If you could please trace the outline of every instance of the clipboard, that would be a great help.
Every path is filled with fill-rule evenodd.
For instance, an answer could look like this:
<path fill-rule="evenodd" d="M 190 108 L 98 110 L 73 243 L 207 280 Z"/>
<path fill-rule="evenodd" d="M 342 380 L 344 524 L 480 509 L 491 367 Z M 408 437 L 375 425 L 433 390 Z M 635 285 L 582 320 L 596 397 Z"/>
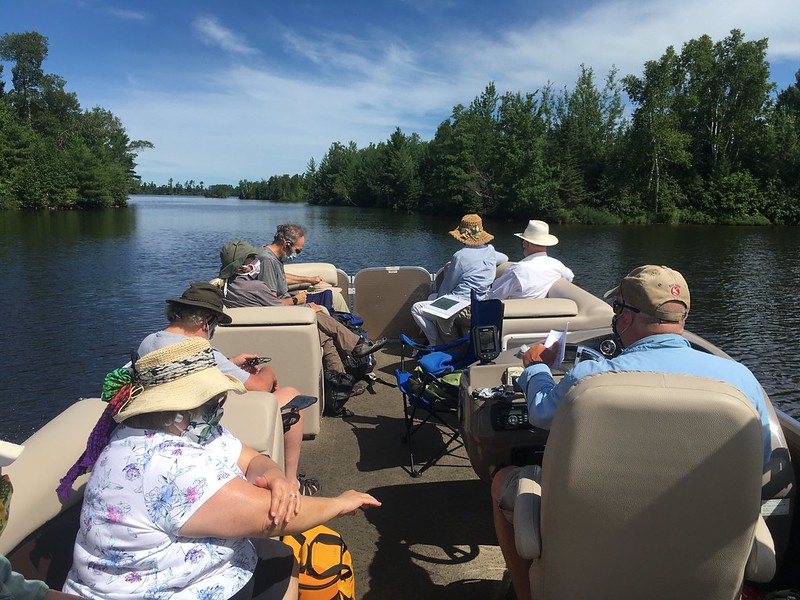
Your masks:
<path fill-rule="evenodd" d="M 459 296 L 451 295 L 446 295 L 438 298 L 421 309 L 424 313 L 441 318 L 447 319 L 459 312 L 464 308 L 470 305 L 470 300 Z"/>

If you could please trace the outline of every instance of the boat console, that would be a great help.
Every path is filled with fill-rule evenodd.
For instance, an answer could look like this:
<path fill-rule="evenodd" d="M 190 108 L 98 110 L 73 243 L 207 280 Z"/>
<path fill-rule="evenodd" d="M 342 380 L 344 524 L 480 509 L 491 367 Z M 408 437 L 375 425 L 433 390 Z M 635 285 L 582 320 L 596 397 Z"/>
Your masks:
<path fill-rule="evenodd" d="M 541 464 L 548 431 L 531 426 L 528 422 L 527 405 L 521 390 L 516 384 L 516 378 L 522 371 L 519 347 L 501 353 L 493 364 L 474 365 L 463 373 L 460 385 L 461 410 L 460 421 L 464 441 L 473 469 L 480 478 L 488 482 L 497 468 L 507 465 Z M 619 353 L 620 349 L 610 333 L 586 338 L 586 334 L 570 334 L 565 352 L 565 358 L 561 368 L 554 371 L 556 379 L 580 361 L 611 358 Z"/>

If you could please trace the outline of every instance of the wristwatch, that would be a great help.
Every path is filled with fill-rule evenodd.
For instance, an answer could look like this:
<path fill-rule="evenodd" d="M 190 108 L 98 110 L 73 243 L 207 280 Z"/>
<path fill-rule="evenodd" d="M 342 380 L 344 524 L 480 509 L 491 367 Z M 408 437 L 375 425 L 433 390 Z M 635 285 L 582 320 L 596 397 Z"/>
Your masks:
<path fill-rule="evenodd" d="M 295 306 L 296 305 L 298 304 L 298 300 L 296 296 L 292 296 L 292 302 Z"/>

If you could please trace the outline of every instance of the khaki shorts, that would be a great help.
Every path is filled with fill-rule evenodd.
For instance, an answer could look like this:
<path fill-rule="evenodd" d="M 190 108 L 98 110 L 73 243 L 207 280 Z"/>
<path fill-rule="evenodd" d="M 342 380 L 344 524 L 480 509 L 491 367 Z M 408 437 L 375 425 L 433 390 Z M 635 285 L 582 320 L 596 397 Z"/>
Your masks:
<path fill-rule="evenodd" d="M 515 470 L 509 471 L 504 483 L 502 493 L 498 502 L 498 506 L 508 522 L 513 524 L 513 513 L 518 489 L 518 485 L 522 467 L 517 467 Z M 534 478 L 537 482 L 541 482 L 541 467 L 534 464 Z"/>

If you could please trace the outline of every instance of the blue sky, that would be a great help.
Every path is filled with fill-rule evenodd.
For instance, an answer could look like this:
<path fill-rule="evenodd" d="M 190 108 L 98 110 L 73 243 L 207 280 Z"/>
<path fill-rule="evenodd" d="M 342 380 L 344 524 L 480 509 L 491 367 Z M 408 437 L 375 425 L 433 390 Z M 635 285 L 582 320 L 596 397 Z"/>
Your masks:
<path fill-rule="evenodd" d="M 100 105 L 120 117 L 132 139 L 149 139 L 156 147 L 139 155 L 137 171 L 145 181 L 189 180 L 235 184 L 241 179 L 259 180 L 275 174 L 303 172 L 312 156 L 318 163 L 333 141 L 356 142 L 361 147 L 386 140 L 397 127 L 428 140 L 457 103 L 467 104 L 493 80 L 499 92 L 535 91 L 550 81 L 557 89 L 573 87 L 582 63 L 594 69 L 600 85 L 612 64 L 623 74 L 640 74 L 645 61 L 659 58 L 665 49 L 706 34 L 719 41 L 736 27 L 750 40 L 768 37 L 772 79 L 781 90 L 791 84 L 800 64 L 800 11 L 797 0 L 625 0 L 590 2 L 579 0 L 540 1 L 528 0 L 240 0 L 0 0 L 0 33 L 35 31 L 49 37 L 49 56 L 43 70 L 62 76 L 85 109 Z M 10 87 L 10 70 L 7 65 L 4 78 Z"/>

